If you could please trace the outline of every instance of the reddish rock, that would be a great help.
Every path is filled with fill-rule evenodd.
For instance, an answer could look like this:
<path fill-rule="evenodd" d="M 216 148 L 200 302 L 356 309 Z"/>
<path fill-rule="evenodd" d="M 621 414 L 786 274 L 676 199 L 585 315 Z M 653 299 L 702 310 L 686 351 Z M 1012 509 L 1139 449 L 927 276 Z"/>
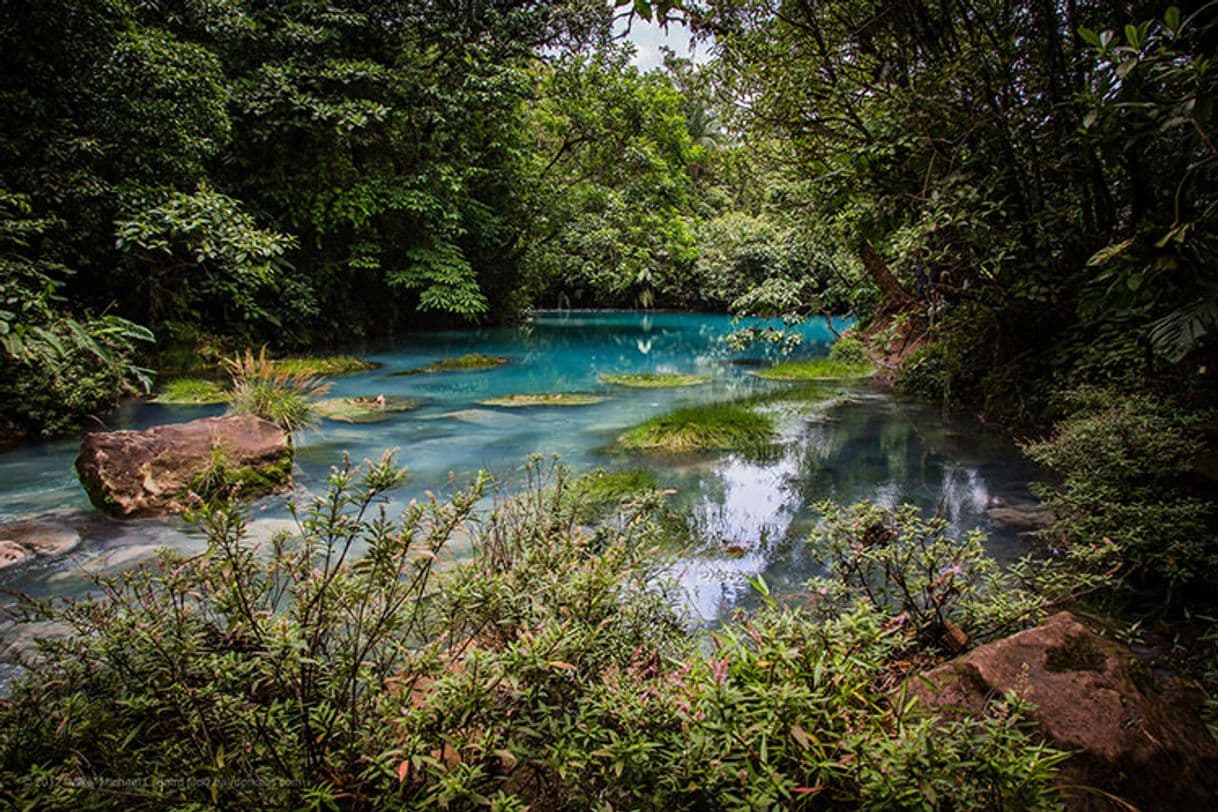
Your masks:
<path fill-rule="evenodd" d="M 925 681 L 913 679 L 909 688 L 922 702 L 964 713 L 981 714 L 987 701 L 1013 690 L 1037 706 L 1031 717 L 1048 743 L 1075 753 L 1061 766 L 1070 809 L 1083 810 L 1129 809 L 1106 796 L 1122 798 L 1143 810 L 1218 809 L 1218 746 L 1196 714 L 1197 697 L 1185 686 L 1157 676 L 1128 649 L 1093 632 L 1076 617 L 1064 611 L 1047 619 L 1041 626 L 986 645 L 922 675 Z"/>
<path fill-rule="evenodd" d="M 145 431 L 123 431 L 92 433 L 85 437 L 75 468 L 94 505 L 115 516 L 128 517 L 178 513 L 191 506 L 191 492 L 200 486 L 200 475 L 213 470 L 218 448 L 224 462 L 225 480 L 230 484 L 240 484 L 240 494 L 251 497 L 284 488 L 291 483 L 292 450 L 288 435 L 271 422 L 249 415 L 230 415 L 156 427 Z"/>

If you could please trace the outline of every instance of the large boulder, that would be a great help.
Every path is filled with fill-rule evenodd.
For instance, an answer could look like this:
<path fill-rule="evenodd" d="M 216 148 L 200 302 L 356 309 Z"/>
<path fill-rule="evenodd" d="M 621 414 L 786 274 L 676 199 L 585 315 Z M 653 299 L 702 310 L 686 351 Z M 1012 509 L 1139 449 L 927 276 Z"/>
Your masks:
<path fill-rule="evenodd" d="M 242 496 L 256 496 L 282 489 L 291 484 L 293 451 L 288 435 L 271 422 L 249 415 L 229 415 L 155 427 L 144 431 L 122 431 L 91 433 L 85 437 L 75 466 L 79 477 L 95 506 L 115 516 L 130 517 L 178 513 L 191 506 L 192 494 L 216 486 L 218 475 L 225 486 L 237 485 Z"/>
<path fill-rule="evenodd" d="M 1074 753 L 1062 766 L 1063 780 L 1071 810 L 1128 810 L 1111 796 L 1117 796 L 1144 810 L 1218 809 L 1218 746 L 1198 717 L 1196 692 L 1169 676 L 1155 674 L 1126 647 L 1098 635 L 1071 614 L 1065 611 L 1049 618 L 1038 627 L 986 645 L 926 673 L 909 685 L 920 701 L 952 713 L 981 714 L 987 702 L 1013 690 L 1036 705 L 1031 718 L 1046 742 Z"/>

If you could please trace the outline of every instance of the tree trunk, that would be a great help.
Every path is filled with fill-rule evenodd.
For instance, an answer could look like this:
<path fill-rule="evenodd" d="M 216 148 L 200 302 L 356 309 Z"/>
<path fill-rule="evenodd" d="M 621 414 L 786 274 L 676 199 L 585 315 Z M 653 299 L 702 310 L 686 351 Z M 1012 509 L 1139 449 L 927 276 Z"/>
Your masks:
<path fill-rule="evenodd" d="M 861 258 L 866 270 L 881 292 L 880 310 L 894 309 L 912 303 L 914 297 L 904 288 L 869 242 L 863 242 L 861 249 Z"/>

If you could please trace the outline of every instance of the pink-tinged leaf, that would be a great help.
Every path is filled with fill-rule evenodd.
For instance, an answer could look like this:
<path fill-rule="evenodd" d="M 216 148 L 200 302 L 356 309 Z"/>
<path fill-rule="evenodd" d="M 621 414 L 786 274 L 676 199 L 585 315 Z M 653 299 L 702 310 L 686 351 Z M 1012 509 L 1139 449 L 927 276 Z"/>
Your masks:
<path fill-rule="evenodd" d="M 825 790 L 825 787 L 819 785 L 812 787 L 795 787 L 792 791 L 798 794 L 814 794 L 819 793 Z"/>
<path fill-rule="evenodd" d="M 400 783 L 403 783 L 410 769 L 410 764 L 409 760 L 404 760 L 398 765 L 397 774 Z"/>

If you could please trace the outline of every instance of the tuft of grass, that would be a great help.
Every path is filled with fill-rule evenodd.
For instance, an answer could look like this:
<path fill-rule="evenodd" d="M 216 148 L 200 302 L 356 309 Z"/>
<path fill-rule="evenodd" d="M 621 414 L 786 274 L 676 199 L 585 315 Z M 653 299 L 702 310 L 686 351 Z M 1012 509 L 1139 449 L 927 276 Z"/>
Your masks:
<path fill-rule="evenodd" d="M 423 402 L 417 399 L 401 397 L 388 397 L 378 401 L 376 397 L 366 397 L 332 398 L 318 401 L 314 406 L 319 416 L 330 420 L 351 423 L 371 423 L 387 419 L 390 415 L 411 410 L 417 407 Z"/>
<path fill-rule="evenodd" d="M 575 494 L 591 503 L 615 505 L 626 498 L 660 489 L 658 479 L 653 472 L 641 469 L 630 469 L 609 471 L 599 469 L 579 476 L 572 485 Z"/>
<path fill-rule="evenodd" d="M 875 368 L 867 363 L 854 363 L 831 358 L 820 358 L 803 361 L 788 361 L 752 373 L 759 377 L 770 380 L 797 381 L 867 377 L 875 372 Z"/>
<path fill-rule="evenodd" d="M 329 391 L 330 385 L 319 378 L 302 372 L 286 372 L 267 357 L 265 346 L 256 357 L 248 348 L 243 356 L 238 355 L 223 362 L 232 379 L 232 390 L 229 401 L 229 413 L 252 414 L 275 423 L 285 431 L 290 433 L 316 424 L 318 416 L 314 400 Z"/>
<path fill-rule="evenodd" d="M 480 401 L 480 405 L 519 408 L 539 406 L 582 406 L 593 405 L 601 402 L 605 399 L 599 396 L 581 393 L 537 393 L 533 394 L 515 394 L 502 397 L 487 399 Z"/>
<path fill-rule="evenodd" d="M 713 450 L 729 450 L 752 451 L 768 446 L 776 428 L 774 415 L 757 412 L 738 403 L 720 403 L 685 407 L 646 421 L 630 429 L 618 439 L 618 446 L 625 449 L 678 453 Z"/>
<path fill-rule="evenodd" d="M 302 375 L 314 377 L 341 375 L 378 369 L 382 364 L 350 356 L 341 355 L 339 356 L 306 356 L 277 359 L 270 362 L 275 371 L 289 375 Z"/>
<path fill-rule="evenodd" d="M 397 372 L 393 375 L 406 375 L 458 371 L 473 371 L 494 368 L 508 363 L 510 359 L 504 356 L 497 356 L 479 353 L 471 353 L 451 358 L 439 360 L 418 368 Z"/>
<path fill-rule="evenodd" d="M 212 405 L 224 403 L 228 400 L 228 394 L 219 382 L 196 378 L 178 378 L 167 382 L 152 402 L 164 405 Z"/>
<path fill-rule="evenodd" d="M 668 388 L 692 386 L 704 384 L 711 380 L 708 376 L 680 373 L 642 373 L 638 374 L 608 374 L 599 376 L 599 382 L 606 384 L 635 388 Z"/>

